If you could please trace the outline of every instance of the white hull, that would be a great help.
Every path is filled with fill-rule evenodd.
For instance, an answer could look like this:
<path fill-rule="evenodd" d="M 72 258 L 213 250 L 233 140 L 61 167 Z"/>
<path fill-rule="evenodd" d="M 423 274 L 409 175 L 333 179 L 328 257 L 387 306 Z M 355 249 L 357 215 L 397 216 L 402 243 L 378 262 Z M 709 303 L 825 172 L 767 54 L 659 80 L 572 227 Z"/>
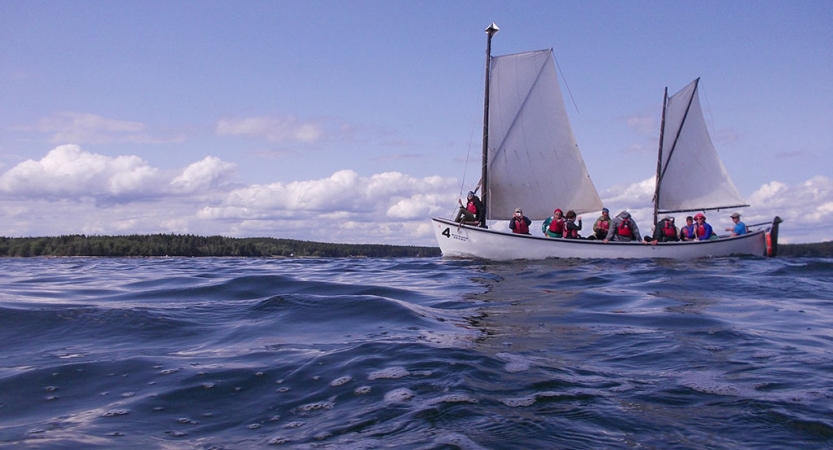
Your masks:
<path fill-rule="evenodd" d="M 535 260 L 555 258 L 604 259 L 668 258 L 673 259 L 688 259 L 742 255 L 767 256 L 767 242 L 766 231 L 762 230 L 740 236 L 723 238 L 715 240 L 660 243 L 653 245 L 637 242 L 605 242 L 598 240 L 585 240 L 561 239 L 515 234 L 459 224 L 447 219 L 432 218 L 432 223 L 437 241 L 444 257 L 461 258 L 475 258 L 499 261 L 526 259 Z"/>

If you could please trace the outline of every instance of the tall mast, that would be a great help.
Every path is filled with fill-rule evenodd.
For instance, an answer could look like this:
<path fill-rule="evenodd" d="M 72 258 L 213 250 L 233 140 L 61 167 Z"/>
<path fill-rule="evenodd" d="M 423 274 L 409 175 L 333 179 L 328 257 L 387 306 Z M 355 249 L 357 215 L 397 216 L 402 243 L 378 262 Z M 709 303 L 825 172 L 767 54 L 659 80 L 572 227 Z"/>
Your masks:
<path fill-rule="evenodd" d="M 658 157 L 657 166 L 655 186 L 655 191 L 653 199 L 653 223 L 657 225 L 658 217 L 658 209 L 661 178 L 662 164 L 663 142 L 668 94 L 667 96 L 668 88 L 666 87 L 665 89 L 659 139 Z"/>
<path fill-rule="evenodd" d="M 493 22 L 485 31 L 487 35 L 486 65 L 485 84 L 484 113 L 482 161 L 481 188 L 482 186 L 481 199 L 487 211 L 483 216 L 480 226 L 485 226 L 486 217 L 489 209 L 488 196 L 489 189 L 488 182 L 488 143 L 489 121 L 489 108 L 491 56 L 491 42 L 492 38 L 499 30 L 498 26 Z"/>

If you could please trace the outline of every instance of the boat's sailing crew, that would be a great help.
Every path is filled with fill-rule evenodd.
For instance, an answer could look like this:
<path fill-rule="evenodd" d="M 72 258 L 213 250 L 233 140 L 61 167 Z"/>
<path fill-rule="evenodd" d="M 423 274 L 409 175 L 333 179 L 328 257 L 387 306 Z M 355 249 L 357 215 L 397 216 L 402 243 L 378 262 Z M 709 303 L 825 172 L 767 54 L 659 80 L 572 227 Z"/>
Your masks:
<path fill-rule="evenodd" d="M 545 236 L 556 238 L 562 238 L 564 231 L 564 219 L 562 209 L 554 209 L 554 215 L 545 220 L 542 225 L 542 231 Z"/>
<path fill-rule="evenodd" d="M 609 211 L 608 208 L 603 208 L 600 216 L 595 222 L 593 226 L 593 230 L 594 234 L 587 238 L 591 240 L 596 239 L 601 240 L 605 238 L 610 227 L 610 223 L 611 219 L 609 215 Z"/>
<path fill-rule="evenodd" d="M 697 240 L 701 240 L 717 239 L 717 234 L 713 230 L 712 226 L 706 222 L 706 218 L 704 214 L 700 213 L 696 213 L 694 217 L 695 222 L 694 229 L 694 233 Z"/>
<path fill-rule="evenodd" d="M 454 221 L 459 223 L 463 223 L 469 225 L 478 225 L 482 223 L 485 216 L 485 210 L 481 201 L 472 191 L 469 191 L 467 195 L 467 203 L 465 207 L 463 206 L 461 201 L 458 200 L 459 205 L 459 209 Z"/>
<path fill-rule="evenodd" d="M 742 222 L 740 220 L 741 215 L 736 212 L 730 216 L 735 226 L 726 228 L 726 231 L 730 231 L 732 236 L 737 236 L 745 234 L 748 232 L 746 225 Z"/>
<path fill-rule="evenodd" d="M 580 215 L 577 219 L 575 211 L 570 210 L 565 214 L 566 220 L 564 226 L 565 229 L 564 238 L 573 239 L 581 239 L 579 232 L 582 228 L 582 221 Z M 578 223 L 576 225 L 576 219 Z"/>
<path fill-rule="evenodd" d="M 529 229 L 530 224 L 531 226 L 531 221 L 528 217 L 524 216 L 521 208 L 516 208 L 513 216 L 509 224 L 509 228 L 516 234 L 530 234 Z"/>
<path fill-rule="evenodd" d="M 670 216 L 665 216 L 656 224 L 652 238 L 646 236 L 646 240 L 650 240 L 654 245 L 658 242 L 672 242 L 679 241 L 680 237 L 676 226 L 674 217 Z"/>
<path fill-rule="evenodd" d="M 641 241 L 640 233 L 637 225 L 627 211 L 622 211 L 610 222 L 610 227 L 604 241 L 606 243 L 611 240 L 626 242 L 635 241 Z"/>
<path fill-rule="evenodd" d="M 689 241 L 695 239 L 694 228 L 693 220 L 694 220 L 692 216 L 687 216 L 685 220 L 686 220 L 686 226 L 681 227 L 679 236 L 681 241 Z"/>

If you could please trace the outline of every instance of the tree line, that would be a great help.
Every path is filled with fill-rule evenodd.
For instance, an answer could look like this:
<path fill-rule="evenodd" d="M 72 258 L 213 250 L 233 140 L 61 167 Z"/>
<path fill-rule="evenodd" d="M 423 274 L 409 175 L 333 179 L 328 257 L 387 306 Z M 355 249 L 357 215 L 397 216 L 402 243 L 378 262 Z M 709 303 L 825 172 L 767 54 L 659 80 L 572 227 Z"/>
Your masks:
<path fill-rule="evenodd" d="M 55 237 L 22 237 L 16 238 L 0 237 L 0 257 L 78 256 L 128 257 L 174 256 L 199 257 L 213 256 L 222 257 L 439 257 L 441 253 L 438 247 L 401 246 L 374 244 L 337 244 L 273 238 L 232 238 L 220 236 L 203 237 L 194 235 L 153 234 L 149 235 L 106 236 L 66 235 Z M 778 244 L 778 257 L 833 257 L 833 242 L 805 244 Z"/>
<path fill-rule="evenodd" d="M 0 257 L 58 257 L 65 256 L 135 257 L 169 256 L 202 257 L 214 256 L 219 257 L 436 257 L 441 255 L 438 247 L 399 246 L 375 244 L 337 244 L 273 238 L 234 238 L 219 236 L 204 236 L 171 234 L 152 234 L 146 235 L 105 236 L 65 235 L 54 237 L 0 237 Z"/>

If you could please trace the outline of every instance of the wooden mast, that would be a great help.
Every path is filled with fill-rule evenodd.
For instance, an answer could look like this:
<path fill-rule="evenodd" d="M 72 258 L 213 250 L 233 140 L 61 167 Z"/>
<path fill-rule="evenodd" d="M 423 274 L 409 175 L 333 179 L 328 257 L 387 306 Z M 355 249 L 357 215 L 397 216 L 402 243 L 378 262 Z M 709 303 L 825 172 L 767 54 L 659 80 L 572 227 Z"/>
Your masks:
<path fill-rule="evenodd" d="M 485 85 L 484 108 L 483 137 L 482 162 L 481 185 L 482 189 L 481 194 L 481 200 L 487 212 L 482 218 L 480 222 L 481 227 L 486 227 L 486 218 L 489 209 L 488 196 L 489 189 L 488 182 L 488 154 L 489 110 L 491 55 L 491 42 L 492 38 L 499 30 L 498 26 L 493 22 L 485 31 L 487 35 L 486 66 Z"/>
<path fill-rule="evenodd" d="M 668 97 L 668 87 L 665 88 L 659 139 L 658 157 L 655 184 L 655 192 L 653 198 L 653 222 L 656 226 L 658 222 L 658 210 L 662 166 L 663 141 Z"/>

